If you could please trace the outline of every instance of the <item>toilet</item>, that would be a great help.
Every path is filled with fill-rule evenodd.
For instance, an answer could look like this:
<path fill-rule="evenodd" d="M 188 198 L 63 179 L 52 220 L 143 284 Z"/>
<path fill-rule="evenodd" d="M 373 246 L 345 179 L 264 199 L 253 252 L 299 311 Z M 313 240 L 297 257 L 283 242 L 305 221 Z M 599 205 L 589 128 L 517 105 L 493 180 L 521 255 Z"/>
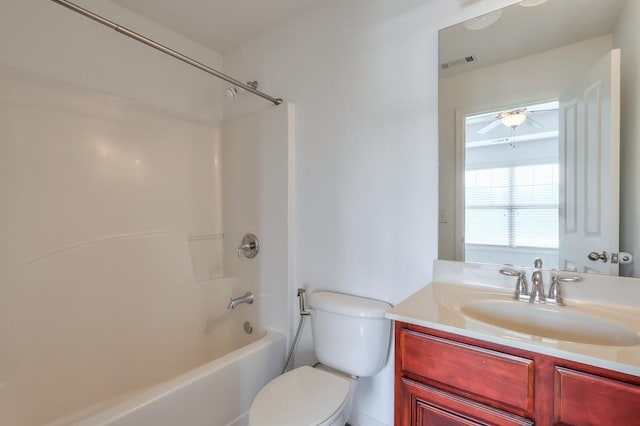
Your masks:
<path fill-rule="evenodd" d="M 392 306 L 385 302 L 333 292 L 321 291 L 312 294 L 310 299 L 312 331 L 315 355 L 320 363 L 319 367 L 301 366 L 274 379 L 261 390 L 252 403 L 249 414 L 249 426 L 344 426 L 349 417 L 357 384 L 357 378 L 375 375 L 385 366 L 389 349 L 391 333 L 391 321 L 385 318 L 384 313 Z"/>

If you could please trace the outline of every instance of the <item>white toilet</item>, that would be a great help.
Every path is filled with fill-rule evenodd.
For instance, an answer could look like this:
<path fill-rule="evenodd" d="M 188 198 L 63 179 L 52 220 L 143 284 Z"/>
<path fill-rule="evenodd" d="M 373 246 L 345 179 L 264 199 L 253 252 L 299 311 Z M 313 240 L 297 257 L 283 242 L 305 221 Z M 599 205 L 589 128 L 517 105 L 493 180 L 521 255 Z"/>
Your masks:
<path fill-rule="evenodd" d="M 316 357 L 322 365 L 316 368 L 305 366 L 294 369 L 274 379 L 259 392 L 252 404 L 249 415 L 249 426 L 344 426 L 349 417 L 358 377 L 374 376 L 384 367 L 388 355 L 391 332 L 391 323 L 383 314 L 392 306 L 384 302 L 343 294 L 323 291 L 313 293 L 310 298 L 312 331 Z"/>

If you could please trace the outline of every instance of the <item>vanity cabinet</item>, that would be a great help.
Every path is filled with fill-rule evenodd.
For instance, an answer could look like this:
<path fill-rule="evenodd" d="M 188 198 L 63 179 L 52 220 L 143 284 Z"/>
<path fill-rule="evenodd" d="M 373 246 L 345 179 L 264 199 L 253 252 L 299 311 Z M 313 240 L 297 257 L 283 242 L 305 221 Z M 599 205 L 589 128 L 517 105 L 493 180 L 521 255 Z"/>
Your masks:
<path fill-rule="evenodd" d="M 640 425 L 640 378 L 544 355 L 400 322 L 396 322 L 395 364 L 395 422 L 396 426 L 435 425 L 440 426 L 463 425 Z"/>

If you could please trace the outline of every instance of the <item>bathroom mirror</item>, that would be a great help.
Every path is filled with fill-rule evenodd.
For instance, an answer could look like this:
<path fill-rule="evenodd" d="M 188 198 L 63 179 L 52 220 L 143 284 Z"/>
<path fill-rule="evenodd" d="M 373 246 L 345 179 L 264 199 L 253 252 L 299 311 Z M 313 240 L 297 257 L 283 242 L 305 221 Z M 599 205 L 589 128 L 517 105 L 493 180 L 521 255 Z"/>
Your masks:
<path fill-rule="evenodd" d="M 637 135 L 636 117 L 640 108 L 637 83 L 638 41 L 640 37 L 640 8 L 635 0 L 526 0 L 442 30 L 439 43 L 439 259 L 532 266 L 535 258 L 542 258 L 544 267 L 595 273 L 634 275 L 632 259 L 634 241 L 640 239 L 633 231 L 634 206 L 637 195 L 631 185 L 620 185 L 620 176 L 632 176 L 633 159 L 624 153 L 634 153 L 633 140 Z M 593 74 L 598 66 L 611 75 Z"/>

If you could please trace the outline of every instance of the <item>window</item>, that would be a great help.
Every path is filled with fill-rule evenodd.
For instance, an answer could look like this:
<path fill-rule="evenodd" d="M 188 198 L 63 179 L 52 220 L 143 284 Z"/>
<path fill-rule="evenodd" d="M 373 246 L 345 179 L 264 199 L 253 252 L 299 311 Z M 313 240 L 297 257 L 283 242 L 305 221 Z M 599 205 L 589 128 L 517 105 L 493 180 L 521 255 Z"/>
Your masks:
<path fill-rule="evenodd" d="M 559 241 L 559 167 L 557 163 L 468 170 L 465 177 L 465 244 L 496 246 L 515 248 L 557 248 Z"/>

